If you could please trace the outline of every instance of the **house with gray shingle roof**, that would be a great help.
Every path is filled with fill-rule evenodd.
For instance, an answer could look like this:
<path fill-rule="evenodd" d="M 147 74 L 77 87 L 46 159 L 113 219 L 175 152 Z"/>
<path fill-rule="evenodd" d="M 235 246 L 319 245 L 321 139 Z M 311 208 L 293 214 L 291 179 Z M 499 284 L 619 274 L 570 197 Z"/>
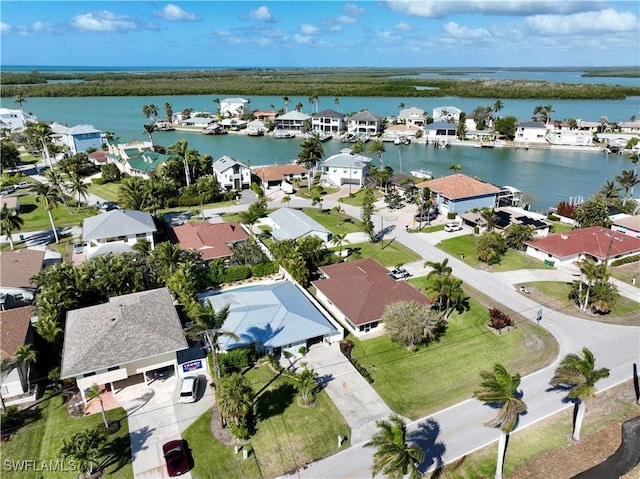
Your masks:
<path fill-rule="evenodd" d="M 228 190 L 240 190 L 250 188 L 251 184 L 251 169 L 244 164 L 226 155 L 225 155 L 213 163 L 213 170 L 217 180 L 220 185 Z"/>
<path fill-rule="evenodd" d="M 338 187 L 344 184 L 350 184 L 363 186 L 365 178 L 368 176 L 372 159 L 366 156 L 353 153 L 350 149 L 343 149 L 337 154 L 333 155 L 321 162 L 322 179 Z"/>
<path fill-rule="evenodd" d="M 382 117 L 367 110 L 363 110 L 348 118 L 347 125 L 347 131 L 350 133 L 357 133 L 373 135 L 382 131 Z"/>
<path fill-rule="evenodd" d="M 544 123 L 540 123 L 533 121 L 525 121 L 523 122 L 517 122 L 516 126 L 515 137 L 515 142 L 534 143 L 547 143 L 546 137 L 547 133 L 547 127 Z"/>
<path fill-rule="evenodd" d="M 274 129 L 277 130 L 300 131 L 304 129 L 305 122 L 311 118 L 311 116 L 299 111 L 294 110 L 277 117 L 274 121 Z"/>
<path fill-rule="evenodd" d="M 172 366 L 177 369 L 177 352 L 189 349 L 171 294 L 167 288 L 152 290 L 113 297 L 106 303 L 69 311 L 66 316 L 61 378 L 74 378 L 84 400 L 86 390 L 94 384 L 110 384 L 112 390 L 117 389 L 113 383 L 141 374 L 147 384 L 147 372 Z"/>
<path fill-rule="evenodd" d="M 343 131 L 345 128 L 344 122 L 345 114 L 333 110 L 327 109 L 311 115 L 311 120 L 312 124 L 311 129 L 317 132 L 322 132 L 337 133 Z"/>
<path fill-rule="evenodd" d="M 134 245 L 141 239 L 146 239 L 154 249 L 154 239 L 153 235 L 156 231 L 156 226 L 150 213 L 133 210 L 121 210 L 117 209 L 83 219 L 83 239 L 87 244 L 86 254 L 88 258 L 109 252 L 131 252 Z"/>
<path fill-rule="evenodd" d="M 277 240 L 296 239 L 308 236 L 316 236 L 320 238 L 325 242 L 331 241 L 332 235 L 330 231 L 301 211 L 296 209 L 288 208 L 280 208 L 269 214 L 264 221 L 272 228 L 271 234 L 273 238 Z"/>

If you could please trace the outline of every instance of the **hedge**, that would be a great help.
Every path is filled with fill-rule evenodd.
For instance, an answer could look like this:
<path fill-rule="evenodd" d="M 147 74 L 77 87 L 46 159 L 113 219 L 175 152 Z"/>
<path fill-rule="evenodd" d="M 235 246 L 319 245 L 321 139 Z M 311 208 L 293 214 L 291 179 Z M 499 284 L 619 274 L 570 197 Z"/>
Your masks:
<path fill-rule="evenodd" d="M 640 254 L 636 255 L 618 259 L 611 262 L 611 266 L 618 266 L 635 262 L 640 261 Z"/>
<path fill-rule="evenodd" d="M 277 273 L 279 269 L 279 264 L 275 261 L 268 261 L 257 263 L 251 266 L 251 273 L 253 277 L 264 277 L 273 274 Z"/>
<path fill-rule="evenodd" d="M 224 272 L 222 279 L 224 283 L 231 283 L 244 280 L 251 277 L 251 267 L 243 265 L 239 265 L 237 266 L 231 266 L 227 268 Z"/>

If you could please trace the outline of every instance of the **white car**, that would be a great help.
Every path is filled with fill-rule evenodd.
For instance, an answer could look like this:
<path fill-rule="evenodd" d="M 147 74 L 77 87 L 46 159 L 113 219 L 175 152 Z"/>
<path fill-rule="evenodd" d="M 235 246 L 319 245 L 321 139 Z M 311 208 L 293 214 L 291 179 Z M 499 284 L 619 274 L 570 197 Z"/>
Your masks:
<path fill-rule="evenodd" d="M 196 402 L 197 398 L 198 391 L 199 379 L 197 376 L 187 376 L 182 379 L 182 382 L 179 395 L 179 403 L 191 403 Z"/>
<path fill-rule="evenodd" d="M 457 231 L 462 230 L 462 226 L 460 224 L 456 223 L 449 223 L 445 225 L 444 230 L 444 231 L 449 232 L 453 232 Z"/>

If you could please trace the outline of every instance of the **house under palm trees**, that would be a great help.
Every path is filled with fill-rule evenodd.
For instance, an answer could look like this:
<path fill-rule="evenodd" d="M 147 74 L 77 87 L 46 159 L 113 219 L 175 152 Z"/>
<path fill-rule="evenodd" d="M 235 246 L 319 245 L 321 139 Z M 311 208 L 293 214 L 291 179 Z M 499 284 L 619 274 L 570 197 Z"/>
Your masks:
<path fill-rule="evenodd" d="M 1 334 L 0 349 L 0 359 L 7 367 L 2 369 L 1 376 L 1 393 L 5 406 L 33 400 L 33 396 L 23 397 L 28 392 L 27 369 L 26 364 L 17 364 L 16 353 L 20 347 L 33 342 L 34 336 L 31 321 L 33 310 L 31 305 L 0 312 L 0 330 Z"/>

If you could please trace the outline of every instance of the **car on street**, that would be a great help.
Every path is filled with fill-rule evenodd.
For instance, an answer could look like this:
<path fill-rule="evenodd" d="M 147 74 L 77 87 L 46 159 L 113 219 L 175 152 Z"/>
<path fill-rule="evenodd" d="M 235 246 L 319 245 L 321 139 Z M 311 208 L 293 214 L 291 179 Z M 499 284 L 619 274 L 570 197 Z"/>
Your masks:
<path fill-rule="evenodd" d="M 462 226 L 460 224 L 456 223 L 449 223 L 445 225 L 444 230 L 444 231 L 449 232 L 453 232 L 457 231 L 462 230 Z"/>
<path fill-rule="evenodd" d="M 30 188 L 32 187 L 32 183 L 31 183 L 23 181 L 14 185 L 14 188 L 17 189 L 23 189 Z"/>
<path fill-rule="evenodd" d="M 388 273 L 388 276 L 395 280 L 409 278 L 411 275 L 406 269 L 402 268 L 395 268 Z"/>
<path fill-rule="evenodd" d="M 15 190 L 14 186 L 12 185 L 10 186 L 5 188 L 0 191 L 0 195 L 3 196 L 8 195 L 14 192 Z"/>
<path fill-rule="evenodd" d="M 98 209 L 105 211 L 110 211 L 118 208 L 117 204 L 113 202 L 108 201 L 104 201 L 102 202 L 98 202 L 97 205 Z"/>
<path fill-rule="evenodd" d="M 165 459 L 167 470 L 169 477 L 175 477 L 184 474 L 190 470 L 189 463 L 183 440 L 173 440 L 166 443 L 162 446 L 163 450 L 163 455 Z"/>
<path fill-rule="evenodd" d="M 75 254 L 82 254 L 84 251 L 84 243 L 80 242 L 74 242 L 72 246 L 73 252 Z"/>
<path fill-rule="evenodd" d="M 184 403 L 191 403 L 196 402 L 197 398 L 198 389 L 199 383 L 199 378 L 196 376 L 187 376 L 182 379 L 182 382 L 179 395 L 179 402 Z"/>

